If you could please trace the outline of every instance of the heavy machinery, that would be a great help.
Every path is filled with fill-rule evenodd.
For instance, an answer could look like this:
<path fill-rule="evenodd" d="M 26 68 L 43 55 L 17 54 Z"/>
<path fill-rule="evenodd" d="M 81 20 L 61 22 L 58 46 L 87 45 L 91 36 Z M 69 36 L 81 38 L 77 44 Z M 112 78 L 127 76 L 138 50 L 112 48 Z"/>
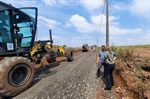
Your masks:
<path fill-rule="evenodd" d="M 87 46 L 88 48 L 87 44 L 83 44 L 82 48 L 82 52 L 88 52 L 88 49 Z"/>
<path fill-rule="evenodd" d="M 35 42 L 33 46 L 32 51 L 30 53 L 32 59 L 34 63 L 38 63 L 39 65 L 39 62 L 42 66 L 44 60 L 46 59 L 48 63 L 54 62 L 56 61 L 56 57 L 60 56 L 63 55 L 61 56 L 66 56 L 68 62 L 69 61 L 73 61 L 73 52 L 71 50 L 65 49 L 65 48 L 61 46 L 57 46 L 53 45 L 52 34 L 50 29 L 50 40 L 42 40 L 42 41 L 40 40 Z"/>
<path fill-rule="evenodd" d="M 58 52 L 58 56 L 64 56 L 65 54 L 65 49 L 66 49 L 65 45 L 61 46 L 57 45 L 53 45 L 52 49 Z"/>
<path fill-rule="evenodd" d="M 47 59 L 48 62 L 52 62 L 56 60 L 57 55 L 57 51 L 52 50 L 52 45 L 53 41 L 50 35 L 50 40 L 40 41 L 35 41 L 36 32 L 37 28 L 37 23 L 38 9 L 35 7 L 16 8 L 11 5 L 7 4 L 6 4 L 0 1 L 0 96 L 3 97 L 7 97 L 14 96 L 22 92 L 28 88 L 31 84 L 34 78 L 35 71 L 33 65 L 33 63 L 41 63 L 43 59 Z M 65 55 L 66 55 L 68 61 L 73 61 L 73 55 L 72 51 L 67 51 Z M 49 45 L 46 43 L 50 42 L 50 44 Z M 50 34 L 51 36 L 51 32 L 50 30 Z"/>

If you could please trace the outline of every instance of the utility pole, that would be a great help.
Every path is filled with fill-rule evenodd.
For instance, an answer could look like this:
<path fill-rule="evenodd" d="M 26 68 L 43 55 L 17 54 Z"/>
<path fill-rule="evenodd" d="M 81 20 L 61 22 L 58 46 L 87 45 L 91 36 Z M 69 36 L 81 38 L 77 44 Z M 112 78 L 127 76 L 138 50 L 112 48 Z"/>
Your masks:
<path fill-rule="evenodd" d="M 108 0 L 106 0 L 106 45 L 109 46 L 109 15 L 108 4 Z"/>

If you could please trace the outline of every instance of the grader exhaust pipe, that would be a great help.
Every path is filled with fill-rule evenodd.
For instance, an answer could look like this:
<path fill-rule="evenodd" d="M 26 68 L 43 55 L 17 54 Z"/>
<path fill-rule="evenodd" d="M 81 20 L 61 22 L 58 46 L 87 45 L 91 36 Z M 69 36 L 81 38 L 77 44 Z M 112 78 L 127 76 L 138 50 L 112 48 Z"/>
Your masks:
<path fill-rule="evenodd" d="M 49 33 L 50 37 L 50 44 L 51 50 L 53 45 L 52 34 L 52 33 L 50 29 L 49 31 L 50 35 Z"/>

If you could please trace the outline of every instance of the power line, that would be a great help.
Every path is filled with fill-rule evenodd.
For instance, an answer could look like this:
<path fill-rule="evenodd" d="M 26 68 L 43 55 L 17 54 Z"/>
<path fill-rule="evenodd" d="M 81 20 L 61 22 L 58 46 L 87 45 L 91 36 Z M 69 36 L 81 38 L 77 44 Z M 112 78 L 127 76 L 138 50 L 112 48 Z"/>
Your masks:
<path fill-rule="evenodd" d="M 103 6 L 101 12 L 100 16 L 101 15 L 102 16 L 100 22 L 100 32 L 99 30 L 100 33 L 98 33 L 97 40 L 97 46 L 98 44 L 99 40 L 98 42 L 99 36 L 101 32 L 102 23 L 103 19 L 103 14 L 105 10 L 105 2 L 106 4 L 105 0 L 103 0 Z"/>
<path fill-rule="evenodd" d="M 101 32 L 101 27 L 103 19 L 103 15 L 105 8 L 104 10 L 105 6 L 105 0 L 104 1 L 103 8 L 101 13 L 102 17 L 100 23 L 100 30 Z"/>

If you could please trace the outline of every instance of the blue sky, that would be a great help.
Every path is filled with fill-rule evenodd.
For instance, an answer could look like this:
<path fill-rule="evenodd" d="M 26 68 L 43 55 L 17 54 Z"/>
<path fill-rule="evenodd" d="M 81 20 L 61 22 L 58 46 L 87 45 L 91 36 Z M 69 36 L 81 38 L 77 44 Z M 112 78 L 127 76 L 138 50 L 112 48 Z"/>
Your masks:
<path fill-rule="evenodd" d="M 105 0 L 6 0 L 2 2 L 13 4 L 13 6 L 18 7 L 38 7 L 38 30 L 37 28 L 38 36 L 38 40 L 45 40 L 49 39 L 49 29 L 52 29 L 54 44 L 57 45 L 66 45 L 72 47 L 79 47 L 87 43 L 88 45 L 92 45 L 96 44 L 100 45 L 105 44 L 106 38 L 105 39 L 106 33 L 106 27 L 105 29 L 106 24 L 105 20 L 106 18 L 105 11 Z M 109 2 L 109 19 L 110 45 L 131 45 L 146 44 L 150 44 L 150 0 L 108 0 Z M 104 13 L 103 11 L 104 8 Z"/>

